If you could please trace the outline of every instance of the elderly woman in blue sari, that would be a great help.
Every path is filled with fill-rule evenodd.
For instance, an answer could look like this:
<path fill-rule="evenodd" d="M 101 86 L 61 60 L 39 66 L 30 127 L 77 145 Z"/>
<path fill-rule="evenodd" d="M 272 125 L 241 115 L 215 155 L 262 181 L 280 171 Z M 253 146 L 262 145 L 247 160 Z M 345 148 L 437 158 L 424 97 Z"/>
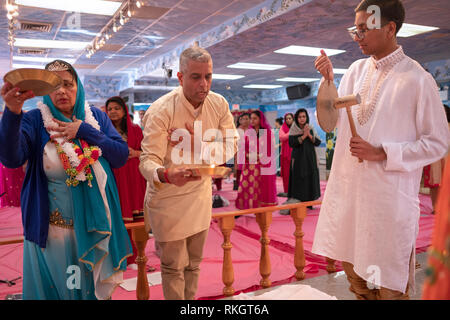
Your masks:
<path fill-rule="evenodd" d="M 132 254 L 131 244 L 122 220 L 118 193 L 111 167 L 116 168 L 125 164 L 128 156 L 128 146 L 118 133 L 105 113 L 96 108 L 92 108 L 86 103 L 82 84 L 76 72 L 70 64 L 59 59 L 47 64 L 46 69 L 59 75 L 64 82 L 59 89 L 44 97 L 38 108 L 24 114 L 22 108 L 25 100 L 34 96 L 33 91 L 21 92 L 6 81 L 1 91 L 6 107 L 0 125 L 0 161 L 7 167 L 16 168 L 28 161 L 21 197 L 22 217 L 24 231 L 23 264 L 23 299 L 110 299 L 114 290 L 122 281 L 123 272 L 126 268 L 126 258 Z"/>

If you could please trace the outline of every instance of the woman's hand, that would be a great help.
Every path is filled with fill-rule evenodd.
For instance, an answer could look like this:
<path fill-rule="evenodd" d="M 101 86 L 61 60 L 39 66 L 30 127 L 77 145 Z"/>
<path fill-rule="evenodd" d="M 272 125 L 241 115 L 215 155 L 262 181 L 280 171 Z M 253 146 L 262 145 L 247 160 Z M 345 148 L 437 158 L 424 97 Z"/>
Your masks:
<path fill-rule="evenodd" d="M 301 136 L 302 140 L 303 141 L 307 139 L 309 137 L 311 137 L 310 133 L 310 129 L 308 124 L 305 124 L 304 128 L 303 129 L 303 135 Z"/>
<path fill-rule="evenodd" d="M 35 97 L 34 93 L 30 90 L 25 92 L 19 92 L 20 89 L 18 87 L 14 87 L 10 82 L 5 82 L 1 90 L 1 94 L 4 101 L 6 105 L 10 111 L 16 114 L 20 114 L 22 110 L 23 105 L 25 101 L 34 97 Z"/>
<path fill-rule="evenodd" d="M 51 131 L 55 131 L 60 132 L 51 136 L 49 137 L 53 140 L 57 138 L 63 138 L 67 141 L 71 140 L 76 138 L 77 133 L 82 122 L 82 121 L 73 116 L 72 118 L 73 122 L 64 122 L 56 119 L 52 119 L 58 124 L 58 127 L 53 127 L 49 128 Z"/>
<path fill-rule="evenodd" d="M 139 158 L 141 153 L 141 151 L 140 150 L 136 150 L 132 148 L 129 147 L 128 150 L 129 148 L 129 154 L 128 159 L 135 158 Z"/>

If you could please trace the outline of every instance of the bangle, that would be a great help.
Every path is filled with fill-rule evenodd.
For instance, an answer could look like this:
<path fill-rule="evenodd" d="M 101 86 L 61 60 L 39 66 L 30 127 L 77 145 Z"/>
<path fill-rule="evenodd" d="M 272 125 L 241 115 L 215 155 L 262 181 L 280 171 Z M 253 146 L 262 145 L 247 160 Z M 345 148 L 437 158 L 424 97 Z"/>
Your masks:
<path fill-rule="evenodd" d="M 170 182 L 168 178 L 168 169 L 166 169 L 165 168 L 164 173 L 165 182 L 170 184 Z"/>

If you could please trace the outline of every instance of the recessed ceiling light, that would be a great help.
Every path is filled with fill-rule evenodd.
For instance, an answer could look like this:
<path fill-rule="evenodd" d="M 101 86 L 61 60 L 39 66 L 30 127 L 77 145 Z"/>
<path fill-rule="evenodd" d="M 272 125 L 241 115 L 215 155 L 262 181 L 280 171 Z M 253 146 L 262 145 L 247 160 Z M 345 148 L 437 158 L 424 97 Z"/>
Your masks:
<path fill-rule="evenodd" d="M 58 59 L 65 61 L 71 64 L 72 64 L 76 61 L 73 59 L 57 58 L 53 58 L 35 57 L 28 57 L 18 56 L 14 56 L 13 59 L 13 61 L 21 61 L 38 62 L 47 63 L 55 60 Z"/>
<path fill-rule="evenodd" d="M 244 75 L 240 75 L 224 74 L 217 74 L 213 73 L 213 76 L 212 76 L 214 80 L 233 80 L 240 79 L 245 77 Z"/>
<path fill-rule="evenodd" d="M 95 0 L 82 0 L 72 1 L 50 0 L 16 0 L 15 3 L 19 5 L 42 8 L 49 9 L 66 11 L 71 12 L 92 14 L 105 15 L 112 16 L 117 10 L 121 6 L 122 2 Z"/>
<path fill-rule="evenodd" d="M 276 79 L 276 81 L 293 82 L 310 82 L 319 81 L 322 79 L 316 78 L 300 78 L 290 77 L 286 77 L 284 78 Z"/>
<path fill-rule="evenodd" d="M 231 68 L 245 69 L 258 70 L 274 70 L 281 69 L 287 67 L 284 65 L 266 64 L 248 63 L 238 62 L 240 63 L 233 64 L 226 67 Z"/>
<path fill-rule="evenodd" d="M 90 31 L 79 29 L 61 29 L 60 32 L 68 33 L 72 33 L 83 34 L 91 36 L 99 36 L 102 34 L 100 33 L 90 32 Z"/>
<path fill-rule="evenodd" d="M 137 85 L 132 88 L 135 90 L 157 90 L 168 91 L 179 88 L 177 87 L 179 86 L 166 86 L 148 85 Z"/>
<path fill-rule="evenodd" d="M 284 87 L 280 85 L 274 85 L 256 84 L 249 84 L 251 85 L 246 85 L 242 86 L 245 88 L 256 89 L 272 89 Z"/>
<path fill-rule="evenodd" d="M 409 37 L 428 32 L 429 32 L 440 29 L 437 27 L 426 26 L 420 25 L 410 24 L 404 23 L 401 28 L 397 35 L 399 37 Z"/>
<path fill-rule="evenodd" d="M 16 38 L 13 46 L 20 47 L 42 48 L 65 49 L 83 50 L 86 46 L 90 44 L 90 42 L 67 41 L 57 40 L 30 39 Z"/>
<path fill-rule="evenodd" d="M 339 54 L 346 52 L 345 50 L 332 49 L 322 48 L 303 46 L 292 45 L 275 51 L 273 52 L 283 54 L 299 55 L 308 56 L 312 56 L 316 57 L 321 55 L 320 51 L 324 49 L 328 56 L 331 56 Z"/>
<path fill-rule="evenodd" d="M 44 64 L 39 65 L 23 64 L 17 63 L 13 63 L 12 67 L 15 69 L 24 68 L 29 68 L 44 69 Z"/>
<path fill-rule="evenodd" d="M 348 69 L 337 68 L 333 68 L 334 75 L 335 74 L 344 74 L 346 73 Z"/>
<path fill-rule="evenodd" d="M 434 31 L 439 29 L 438 27 L 426 26 L 413 24 L 403 23 L 403 24 L 397 35 L 397 37 L 409 37 L 417 35 L 428 32 Z M 356 29 L 356 27 L 354 26 L 347 29 L 351 31 Z"/>
<path fill-rule="evenodd" d="M 336 74 L 345 74 L 348 69 L 337 68 L 333 68 L 333 73 Z M 318 70 L 317 73 L 320 73 Z"/>

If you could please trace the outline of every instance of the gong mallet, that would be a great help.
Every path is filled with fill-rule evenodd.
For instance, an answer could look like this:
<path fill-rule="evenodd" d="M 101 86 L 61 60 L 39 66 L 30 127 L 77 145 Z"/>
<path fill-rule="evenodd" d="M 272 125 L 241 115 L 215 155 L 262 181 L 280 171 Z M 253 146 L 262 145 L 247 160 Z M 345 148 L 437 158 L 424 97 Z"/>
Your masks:
<path fill-rule="evenodd" d="M 317 112 L 317 118 L 319 125 L 324 131 L 329 133 L 333 131 L 336 126 L 338 117 L 338 108 L 346 108 L 352 135 L 353 137 L 357 136 L 355 125 L 351 111 L 351 106 L 361 103 L 359 94 L 355 95 L 351 95 L 339 98 L 336 86 L 333 81 L 323 81 L 320 86 L 318 91 L 316 108 Z M 358 162 L 362 162 L 361 158 Z"/>
<path fill-rule="evenodd" d="M 339 98 L 335 98 L 334 101 L 334 105 L 335 109 L 346 108 L 348 118 L 352 135 L 352 137 L 356 137 L 357 135 L 356 129 L 354 121 L 352 114 L 351 107 L 355 105 L 360 104 L 361 101 L 359 94 L 354 95 L 350 95 Z M 363 162 L 363 160 L 359 158 L 359 162 Z"/>

